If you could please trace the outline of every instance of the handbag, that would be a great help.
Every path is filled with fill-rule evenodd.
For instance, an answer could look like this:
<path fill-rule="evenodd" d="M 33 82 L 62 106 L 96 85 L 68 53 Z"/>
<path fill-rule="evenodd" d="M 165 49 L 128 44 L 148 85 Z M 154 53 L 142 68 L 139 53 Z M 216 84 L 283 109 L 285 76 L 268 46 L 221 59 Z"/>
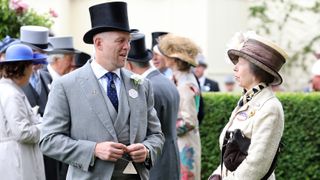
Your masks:
<path fill-rule="evenodd" d="M 251 139 L 248 138 L 244 136 L 244 135 L 240 129 L 236 129 L 233 131 L 227 131 L 224 139 L 222 151 L 221 161 L 229 171 L 233 171 L 237 169 L 237 168 L 242 162 L 246 157 L 248 154 L 247 152 L 249 147 L 251 143 Z M 267 180 L 273 172 L 276 166 L 277 159 L 279 154 L 283 148 L 284 144 L 280 141 L 276 154 L 272 162 L 271 166 L 266 174 L 261 180 Z M 222 163 L 221 164 L 221 172 L 222 170 Z"/>
<path fill-rule="evenodd" d="M 251 142 L 251 139 L 248 138 L 244 136 L 240 129 L 236 129 L 233 131 L 227 131 L 226 134 L 224 142 L 227 142 L 224 146 L 223 157 L 223 162 L 225 166 L 229 171 L 233 171 L 237 169 L 237 168 L 242 162 L 246 157 L 248 154 L 247 152 Z"/>

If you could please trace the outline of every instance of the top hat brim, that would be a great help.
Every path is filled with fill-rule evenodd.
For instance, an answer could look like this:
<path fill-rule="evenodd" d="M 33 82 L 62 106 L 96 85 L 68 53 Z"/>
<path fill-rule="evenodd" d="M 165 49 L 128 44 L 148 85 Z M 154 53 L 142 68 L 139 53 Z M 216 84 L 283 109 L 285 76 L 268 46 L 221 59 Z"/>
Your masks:
<path fill-rule="evenodd" d="M 127 61 L 140 62 L 146 62 L 150 61 L 153 57 L 153 54 L 151 50 L 147 49 L 147 53 L 146 56 L 139 58 L 141 57 L 132 57 L 134 56 L 130 57 L 129 54 L 127 58 L 129 60 Z"/>
<path fill-rule="evenodd" d="M 264 64 L 257 59 L 246 53 L 238 50 L 232 49 L 230 50 L 228 50 L 228 55 L 233 64 L 235 64 L 238 62 L 238 58 L 241 57 L 249 61 L 257 66 L 268 73 L 274 77 L 274 81 L 269 84 L 272 85 L 280 85 L 283 81 L 283 80 L 280 74 Z"/>
<path fill-rule="evenodd" d="M 129 32 L 129 33 L 133 31 L 135 30 L 132 30 L 123 28 L 108 26 L 99 26 L 101 27 L 97 27 L 93 28 L 86 33 L 85 34 L 83 38 L 83 41 L 88 44 L 93 44 L 93 38 L 96 34 L 104 32 L 113 31 L 120 31 Z"/>
<path fill-rule="evenodd" d="M 49 55 L 54 54 L 78 54 L 82 52 L 76 49 L 71 48 L 69 49 L 54 49 L 48 52 Z"/>

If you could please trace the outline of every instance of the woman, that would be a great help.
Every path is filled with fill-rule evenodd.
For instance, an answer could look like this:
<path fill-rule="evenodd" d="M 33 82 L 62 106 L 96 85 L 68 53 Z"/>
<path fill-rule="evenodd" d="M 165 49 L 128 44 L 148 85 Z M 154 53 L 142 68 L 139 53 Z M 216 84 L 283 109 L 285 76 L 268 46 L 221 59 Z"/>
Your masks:
<path fill-rule="evenodd" d="M 35 115 L 28 101 L 21 88 L 23 86 L 27 84 L 32 73 L 32 64 L 45 62 L 46 56 L 41 54 L 33 54 L 31 48 L 25 45 L 19 44 L 13 44 L 6 50 L 5 59 L 0 61 L 0 114 L 0 171 L 1 177 L 7 180 L 44 180 L 45 178 L 43 160 L 38 144 L 40 133 L 38 126 L 39 122 L 38 116 Z"/>
<path fill-rule="evenodd" d="M 234 65 L 234 72 L 235 78 L 240 87 L 244 88 L 244 93 L 233 112 L 227 124 L 224 128 L 220 136 L 220 148 L 222 149 L 225 139 L 226 132 L 233 132 L 239 128 L 243 135 L 252 141 L 247 150 L 247 155 L 243 161 L 237 166 L 235 170 L 226 167 L 226 161 L 215 170 L 209 179 L 236 179 L 257 180 L 261 179 L 266 175 L 270 168 L 279 146 L 280 140 L 282 136 L 284 127 L 284 114 L 282 106 L 280 102 L 274 94 L 271 87 L 273 85 L 278 85 L 282 83 L 282 78 L 278 72 L 284 63 L 287 57 L 286 53 L 275 44 L 257 35 L 250 35 L 249 37 L 243 38 L 239 50 L 235 49 L 229 49 L 228 55 Z M 267 179 L 275 179 L 274 173 Z M 223 156 L 224 160 L 227 157 Z"/>
<path fill-rule="evenodd" d="M 178 144 L 180 155 L 181 173 L 180 175 L 182 180 L 200 179 L 201 157 L 201 147 L 198 121 L 197 117 L 199 101 L 199 87 L 196 79 L 194 75 L 191 71 L 191 67 L 197 65 L 196 61 L 195 59 L 199 51 L 198 47 L 189 39 L 171 34 L 163 36 L 159 41 L 159 44 L 154 48 L 165 57 L 165 65 L 173 71 L 173 79 L 177 87 L 180 97 L 179 109 L 178 114 L 178 118 L 176 125 L 178 136 Z"/>

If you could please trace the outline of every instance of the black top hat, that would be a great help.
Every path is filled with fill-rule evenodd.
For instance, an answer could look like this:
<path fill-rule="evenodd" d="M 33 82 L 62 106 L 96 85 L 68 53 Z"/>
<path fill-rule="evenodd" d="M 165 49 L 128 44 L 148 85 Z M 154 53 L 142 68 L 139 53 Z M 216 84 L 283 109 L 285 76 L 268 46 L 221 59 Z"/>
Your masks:
<path fill-rule="evenodd" d="M 141 33 L 132 33 L 132 39 L 130 43 L 131 48 L 130 49 L 128 56 L 128 61 L 142 62 L 146 62 L 152 59 L 153 58 L 153 54 L 151 50 L 147 49 L 146 50 L 145 39 L 145 35 Z"/>
<path fill-rule="evenodd" d="M 91 20 L 92 29 L 90 30 L 84 35 L 83 39 L 85 43 L 89 44 L 93 44 L 93 39 L 94 35 L 95 35 L 102 32 L 111 31 L 121 31 L 130 32 L 130 31 L 127 12 L 127 4 L 124 2 L 107 2 L 109 3 L 105 3 L 92 6 L 89 9 Z"/>
<path fill-rule="evenodd" d="M 151 36 L 152 34 L 152 47 L 150 48 L 154 49 L 153 48 L 157 43 L 158 45 L 158 38 L 161 36 L 168 34 L 168 32 L 152 32 Z"/>
<path fill-rule="evenodd" d="M 75 66 L 78 67 L 82 67 L 85 63 L 86 65 L 86 63 L 91 57 L 90 55 L 84 52 L 82 52 L 80 53 L 75 55 Z"/>

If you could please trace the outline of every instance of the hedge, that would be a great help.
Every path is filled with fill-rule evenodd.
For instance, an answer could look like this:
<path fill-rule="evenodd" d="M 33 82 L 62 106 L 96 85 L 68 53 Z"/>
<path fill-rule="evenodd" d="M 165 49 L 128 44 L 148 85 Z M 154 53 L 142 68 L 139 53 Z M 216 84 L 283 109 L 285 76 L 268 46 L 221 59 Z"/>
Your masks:
<path fill-rule="evenodd" d="M 276 171 L 276 176 L 277 180 L 283 180 L 320 179 L 320 93 L 277 93 L 277 96 L 282 103 L 285 115 L 285 127 L 284 134 L 282 139 L 285 145 L 278 160 Z M 202 150 L 202 179 L 206 180 L 214 169 L 219 165 L 220 159 L 220 154 L 218 140 L 220 133 L 227 122 L 231 113 L 240 97 L 240 94 L 214 93 L 204 93 L 205 109 L 206 115 L 200 127 Z"/>

